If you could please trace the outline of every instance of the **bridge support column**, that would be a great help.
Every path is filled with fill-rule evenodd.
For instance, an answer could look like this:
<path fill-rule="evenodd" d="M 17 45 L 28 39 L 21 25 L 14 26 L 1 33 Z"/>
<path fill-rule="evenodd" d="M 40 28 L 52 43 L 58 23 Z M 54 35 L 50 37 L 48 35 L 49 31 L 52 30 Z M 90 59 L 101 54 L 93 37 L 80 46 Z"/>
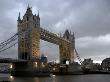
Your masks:
<path fill-rule="evenodd" d="M 31 50 L 32 60 L 33 58 L 36 59 L 34 58 L 38 59 L 40 56 L 40 35 L 39 28 L 33 28 L 31 34 Z"/>
<path fill-rule="evenodd" d="M 70 52 L 67 50 L 69 50 L 68 46 L 64 43 L 59 46 L 60 54 L 60 63 L 62 64 L 66 64 L 67 59 L 69 62 L 70 60 L 70 56 L 69 58 Z"/>
<path fill-rule="evenodd" d="M 73 63 L 74 61 L 74 50 L 71 46 L 71 45 L 64 43 L 59 46 L 60 54 L 60 63 L 62 64 L 66 64 L 66 61 L 69 61 L 69 63 Z"/>
<path fill-rule="evenodd" d="M 74 61 L 74 52 L 75 48 L 71 45 L 70 46 L 70 50 L 69 48 L 70 54 L 70 63 L 73 63 Z"/>

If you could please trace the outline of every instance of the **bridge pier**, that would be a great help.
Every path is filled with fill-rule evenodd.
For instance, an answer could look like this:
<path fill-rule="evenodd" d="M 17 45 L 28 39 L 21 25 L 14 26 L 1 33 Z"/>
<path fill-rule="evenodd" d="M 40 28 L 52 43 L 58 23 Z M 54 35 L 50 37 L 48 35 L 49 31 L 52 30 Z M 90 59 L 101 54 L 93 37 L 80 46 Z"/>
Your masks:
<path fill-rule="evenodd" d="M 12 63 L 13 68 L 11 70 L 11 75 L 14 76 L 49 76 L 50 75 L 49 68 L 47 67 L 49 67 L 47 63 L 44 63 L 39 60 L 28 60 L 30 61 L 20 62 L 16 62 Z"/>

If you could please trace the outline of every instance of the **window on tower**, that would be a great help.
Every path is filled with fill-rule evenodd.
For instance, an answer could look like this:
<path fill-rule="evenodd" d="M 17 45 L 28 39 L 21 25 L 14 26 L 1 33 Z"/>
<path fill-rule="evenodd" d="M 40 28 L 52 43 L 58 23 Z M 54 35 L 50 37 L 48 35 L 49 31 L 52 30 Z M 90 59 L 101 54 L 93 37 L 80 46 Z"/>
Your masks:
<path fill-rule="evenodd" d="M 27 22 L 29 19 L 29 17 L 27 17 Z"/>

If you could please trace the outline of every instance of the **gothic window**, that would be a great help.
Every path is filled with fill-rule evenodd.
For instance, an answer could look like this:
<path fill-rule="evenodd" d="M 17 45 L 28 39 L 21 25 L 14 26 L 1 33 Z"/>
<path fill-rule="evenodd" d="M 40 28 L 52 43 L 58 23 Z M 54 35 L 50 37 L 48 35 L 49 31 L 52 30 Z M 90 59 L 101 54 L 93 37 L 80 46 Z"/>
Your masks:
<path fill-rule="evenodd" d="M 30 58 L 27 52 L 22 52 L 21 55 L 21 59 L 26 59 L 26 60 Z"/>
<path fill-rule="evenodd" d="M 29 17 L 27 17 L 27 22 L 29 19 Z"/>

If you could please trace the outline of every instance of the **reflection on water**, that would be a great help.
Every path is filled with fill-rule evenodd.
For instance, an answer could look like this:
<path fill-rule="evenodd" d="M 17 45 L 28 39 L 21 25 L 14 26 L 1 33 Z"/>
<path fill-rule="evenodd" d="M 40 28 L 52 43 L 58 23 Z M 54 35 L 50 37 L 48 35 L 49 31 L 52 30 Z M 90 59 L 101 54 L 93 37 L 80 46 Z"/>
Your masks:
<path fill-rule="evenodd" d="M 105 74 L 101 75 L 102 74 L 98 74 L 94 75 L 96 74 L 88 75 L 75 75 L 61 76 L 51 75 L 51 77 L 15 77 L 11 76 L 8 74 L 0 74 L 0 81 L 3 80 L 9 80 L 13 82 L 110 82 L 110 75 L 108 74 L 109 75 Z"/>

